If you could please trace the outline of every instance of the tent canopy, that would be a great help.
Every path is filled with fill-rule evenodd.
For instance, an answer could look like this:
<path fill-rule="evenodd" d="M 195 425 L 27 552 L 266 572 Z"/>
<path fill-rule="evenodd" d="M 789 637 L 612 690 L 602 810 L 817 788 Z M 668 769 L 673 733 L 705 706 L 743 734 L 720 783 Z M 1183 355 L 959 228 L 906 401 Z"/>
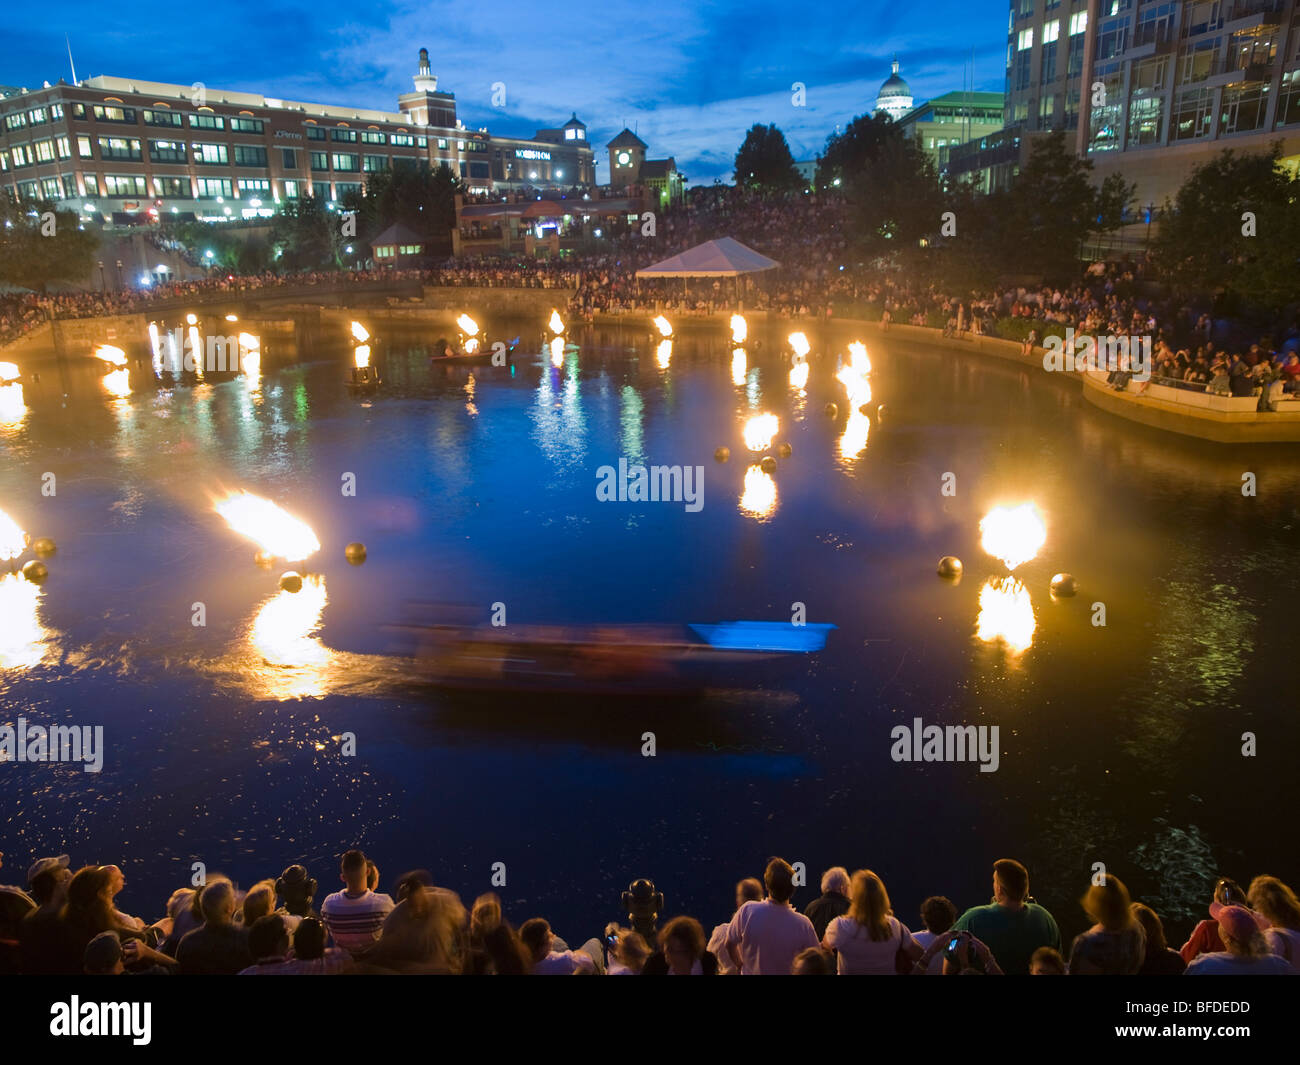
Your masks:
<path fill-rule="evenodd" d="M 702 244 L 636 272 L 637 278 L 733 277 L 770 269 L 781 265 L 730 237 L 725 237 Z"/>

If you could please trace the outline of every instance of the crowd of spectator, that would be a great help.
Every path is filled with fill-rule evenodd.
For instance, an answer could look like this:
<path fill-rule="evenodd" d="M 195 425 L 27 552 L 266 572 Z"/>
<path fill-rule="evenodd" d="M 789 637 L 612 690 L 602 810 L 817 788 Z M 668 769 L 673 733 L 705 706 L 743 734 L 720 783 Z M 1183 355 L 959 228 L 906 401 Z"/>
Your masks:
<path fill-rule="evenodd" d="M 657 912 L 630 913 L 632 928 L 608 923 L 603 934 L 572 949 L 541 916 L 513 925 L 494 892 L 478 896 L 470 909 L 423 869 L 401 875 L 392 894 L 380 893 L 380 871 L 356 848 L 341 855 L 340 888 L 317 902 L 318 883 L 299 863 L 241 892 L 227 876 L 209 875 L 202 887 L 174 891 L 154 921 L 122 912 L 117 902 L 127 882 L 120 867 L 90 865 L 73 872 L 68 856 L 39 858 L 28 869 L 26 887 L 0 887 L 0 972 L 30 975 L 296 975 L 437 973 L 479 975 L 1295 975 L 1300 957 L 1300 901 L 1287 885 L 1273 876 L 1257 876 L 1246 891 L 1226 877 L 1214 883 L 1208 914 L 1178 951 L 1167 943 L 1161 918 L 1111 873 L 1095 880 L 1078 902 L 1091 925 L 1066 947 L 1053 914 L 1030 895 L 1028 870 L 1014 859 L 1001 859 L 992 865 L 992 901 L 961 911 L 944 895 L 924 899 L 915 926 L 897 915 L 883 880 L 873 871 L 831 868 L 821 878 L 821 893 L 800 911 L 795 905 L 796 871 L 780 857 L 769 861 L 762 880 L 747 878 L 737 883 L 734 912 L 707 933 L 696 917 L 677 916 L 659 925 Z M 633 898 L 656 899 L 652 889 Z"/>

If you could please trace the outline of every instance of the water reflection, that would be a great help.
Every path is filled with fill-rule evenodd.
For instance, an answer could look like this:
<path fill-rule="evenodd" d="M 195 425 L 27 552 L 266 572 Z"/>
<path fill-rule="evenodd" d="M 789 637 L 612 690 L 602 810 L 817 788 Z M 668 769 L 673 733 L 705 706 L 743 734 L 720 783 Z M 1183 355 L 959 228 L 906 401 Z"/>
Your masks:
<path fill-rule="evenodd" d="M 259 677 L 267 696 L 280 700 L 324 695 L 332 653 L 316 637 L 327 600 L 324 577 L 311 575 L 304 578 L 301 590 L 295 593 L 282 590 L 263 604 L 250 625 L 248 640 L 265 664 L 276 669 Z"/>
<path fill-rule="evenodd" d="M 1008 576 L 988 580 L 980 591 L 976 635 L 983 642 L 999 641 L 1013 654 L 1018 654 L 1031 647 L 1036 624 L 1030 596 L 1024 585 L 1016 578 Z"/>
<path fill-rule="evenodd" d="M 745 474 L 743 491 L 739 503 L 741 511 L 751 516 L 765 520 L 775 512 L 777 505 L 777 491 L 774 479 L 756 464 L 748 468 Z"/>
<path fill-rule="evenodd" d="M 733 352 L 732 357 L 731 370 L 733 385 L 740 387 L 744 385 L 747 371 L 747 355 L 743 348 L 737 347 Z"/>
<path fill-rule="evenodd" d="M 867 447 L 870 430 L 870 418 L 855 407 L 850 410 L 844 430 L 839 441 L 839 451 L 841 459 L 850 462 L 856 458 Z"/>
<path fill-rule="evenodd" d="M 28 409 L 24 399 L 23 387 L 20 382 L 7 385 L 0 386 L 0 427 L 11 429 L 20 427 L 26 418 Z"/>
<path fill-rule="evenodd" d="M 16 573 L 0 573 L 0 669 L 27 669 L 38 665 L 48 654 L 49 631 L 40 622 L 39 608 L 43 589 Z"/>
<path fill-rule="evenodd" d="M 659 342 L 656 352 L 656 360 L 657 364 L 660 369 L 668 369 L 671 361 L 673 344 L 671 339 L 664 339 Z"/>

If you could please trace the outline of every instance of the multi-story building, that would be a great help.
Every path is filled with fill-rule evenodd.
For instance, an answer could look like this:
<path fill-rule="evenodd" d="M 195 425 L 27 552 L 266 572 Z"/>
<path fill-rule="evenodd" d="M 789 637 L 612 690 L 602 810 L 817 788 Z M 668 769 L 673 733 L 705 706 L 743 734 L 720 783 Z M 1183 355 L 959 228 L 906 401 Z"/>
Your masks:
<path fill-rule="evenodd" d="M 484 129 L 468 129 L 456 116 L 455 95 L 439 91 L 423 48 L 414 91 L 400 96 L 397 112 L 292 102 L 254 94 L 102 76 L 0 98 L 0 186 L 13 196 L 61 201 L 91 216 L 189 214 L 205 219 L 267 217 L 284 201 L 311 195 L 334 201 L 363 186 L 368 174 L 405 166 L 447 164 L 475 194 L 594 185 L 594 157 L 584 124 L 575 116 L 560 129 L 542 130 L 531 140 L 494 137 Z"/>
<path fill-rule="evenodd" d="M 929 100 L 896 119 L 896 123 L 934 163 L 937 170 L 945 170 L 950 148 L 977 139 L 1001 129 L 1003 125 L 1003 93 L 954 91 Z"/>
<path fill-rule="evenodd" d="M 1060 130 L 1074 130 L 1078 124 L 1089 42 L 1088 27 L 1093 21 L 1097 0 L 1011 0 L 1008 33 L 1004 125 L 1028 134 Z"/>

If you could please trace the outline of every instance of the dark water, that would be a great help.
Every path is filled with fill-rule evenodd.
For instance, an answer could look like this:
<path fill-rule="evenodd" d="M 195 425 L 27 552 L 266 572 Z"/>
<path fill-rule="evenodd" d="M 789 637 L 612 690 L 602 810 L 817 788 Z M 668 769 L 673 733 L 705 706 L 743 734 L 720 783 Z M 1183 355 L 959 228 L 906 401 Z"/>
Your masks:
<path fill-rule="evenodd" d="M 1071 384 L 894 340 L 872 340 L 872 417 L 851 424 L 835 361 L 852 334 L 816 335 L 806 396 L 790 386 L 775 332 L 751 349 L 739 386 L 724 331 L 677 339 L 667 369 L 640 332 L 593 329 L 556 369 L 541 355 L 517 357 L 513 368 L 428 366 L 423 334 L 380 336 L 374 350 L 387 386 L 369 401 L 346 394 L 346 350 L 267 370 L 255 390 L 241 379 L 159 392 L 136 367 L 130 396 L 110 397 L 94 369 L 48 373 L 0 416 L 0 510 L 60 547 L 39 594 L 9 578 L 0 626 L 0 723 L 104 725 L 105 770 L 35 764 L 0 765 L 0 841 L 11 882 L 41 853 L 123 865 L 129 882 L 121 908 L 152 917 L 199 860 L 247 885 L 302 860 L 330 891 L 338 853 L 359 844 L 379 863 L 386 888 L 401 869 L 424 866 L 469 901 L 505 862 L 509 916 L 545 915 L 570 940 L 597 933 L 632 877 L 652 876 L 672 913 L 692 912 L 708 926 L 727 916 L 732 885 L 775 853 L 806 864 L 811 884 L 829 864 L 876 869 L 906 920 L 928 893 L 946 893 L 961 907 L 987 901 L 990 862 L 1013 855 L 1029 864 L 1033 892 L 1071 932 L 1084 923 L 1076 901 L 1100 861 L 1183 931 L 1202 914 L 1214 875 L 1300 877 L 1288 815 L 1295 805 L 1297 540 L 1300 449 L 1224 448 L 1139 429 L 1092 410 Z M 510 622 L 704 622 L 739 618 L 789 620 L 793 602 L 837 628 L 825 650 L 692 702 L 452 698 L 410 686 L 387 631 L 410 598 L 465 604 L 481 622 L 502 601 Z M 1032 643 L 1018 654 L 978 633 L 981 588 L 1008 571 L 980 548 L 979 520 L 996 504 L 1036 503 L 1048 530 L 1040 553 L 1016 569 L 1032 605 Z M 307 565 L 324 583 L 290 602 L 213 509 L 214 499 L 241 487 L 272 499 L 312 525 L 324 547 Z M 704 506 L 596 502 L 596 469 L 619 461 L 704 466 Z M 922 722 L 999 726 L 1000 767 L 892 761 L 890 728 Z M 773 412 L 794 454 L 745 495 L 744 421 Z M 1063 569 L 1078 576 L 1080 595 L 1054 602 L 1048 580 Z M 967 571 L 955 586 L 934 575 L 940 555 L 960 555 Z M 364 567 L 347 566 L 341 549 L 354 539 L 370 548 Z M 1244 731 L 1258 736 L 1258 756 L 1240 755 Z M 655 732 L 658 756 L 642 757 L 642 733 Z M 356 758 L 339 755 L 342 734 L 356 735 Z M 1257 496 L 1242 497 L 1244 471 L 1258 477 Z M 41 496 L 45 472 L 56 475 L 57 495 Z M 1093 626 L 1093 603 L 1105 603 L 1106 627 Z M 200 601 L 208 624 L 190 625 Z"/>

